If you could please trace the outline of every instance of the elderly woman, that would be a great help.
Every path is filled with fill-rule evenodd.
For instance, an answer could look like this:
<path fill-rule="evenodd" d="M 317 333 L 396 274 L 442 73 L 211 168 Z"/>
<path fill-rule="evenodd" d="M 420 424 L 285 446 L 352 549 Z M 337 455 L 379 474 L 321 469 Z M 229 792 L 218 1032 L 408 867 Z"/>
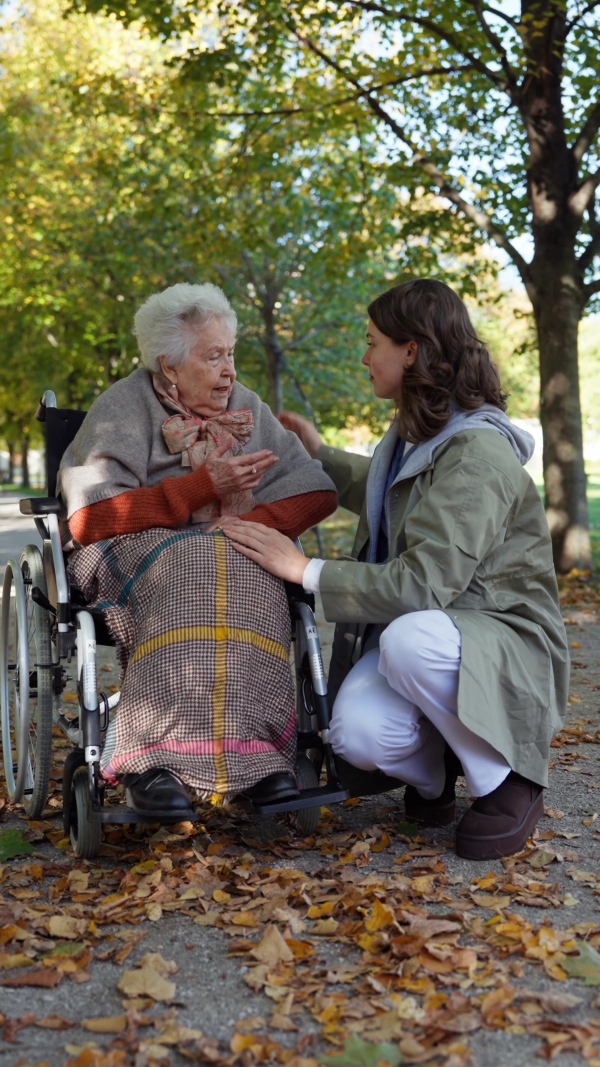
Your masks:
<path fill-rule="evenodd" d="M 237 382 L 234 361 L 236 316 L 221 290 L 212 285 L 178 284 L 150 297 L 135 315 L 135 331 L 144 366 L 106 390 L 94 403 L 62 461 L 58 484 L 73 547 L 68 566 L 70 580 L 89 605 L 104 610 L 125 671 L 118 713 L 109 730 L 101 763 L 108 782 L 124 781 L 129 802 L 138 814 L 151 818 L 184 815 L 191 805 L 187 787 L 217 801 L 245 792 L 264 799 L 295 796 L 295 714 L 289 659 L 290 621 L 283 583 L 235 552 L 220 530 L 220 519 L 231 514 L 270 527 L 293 539 L 331 513 L 337 504 L 333 484 L 292 433 L 284 429 L 257 395 Z"/>

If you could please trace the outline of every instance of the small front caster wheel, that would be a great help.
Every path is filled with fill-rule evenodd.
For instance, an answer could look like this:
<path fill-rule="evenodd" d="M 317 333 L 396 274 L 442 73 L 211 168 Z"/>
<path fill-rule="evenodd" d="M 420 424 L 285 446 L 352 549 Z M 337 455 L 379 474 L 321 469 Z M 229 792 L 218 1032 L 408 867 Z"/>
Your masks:
<path fill-rule="evenodd" d="M 97 855 L 101 846 L 101 824 L 91 820 L 92 810 L 87 766 L 80 767 L 74 772 L 71 785 L 70 806 L 70 836 L 71 844 L 76 856 L 85 859 L 91 859 Z"/>

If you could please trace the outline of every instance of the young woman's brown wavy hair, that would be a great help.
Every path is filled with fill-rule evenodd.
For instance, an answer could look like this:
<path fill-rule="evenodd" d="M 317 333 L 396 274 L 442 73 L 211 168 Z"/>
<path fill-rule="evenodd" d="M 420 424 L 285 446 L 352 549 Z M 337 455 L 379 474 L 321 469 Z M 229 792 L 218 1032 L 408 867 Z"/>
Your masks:
<path fill-rule="evenodd" d="M 403 436 L 414 443 L 433 438 L 447 423 L 451 414 L 450 405 L 469 411 L 476 410 L 485 402 L 505 411 L 507 395 L 502 388 L 498 372 L 485 345 L 477 336 L 464 304 L 455 292 L 443 282 L 432 279 L 417 279 L 394 287 L 375 299 L 368 307 L 369 318 L 381 332 L 399 346 L 411 340 L 418 343 L 417 354 L 413 365 L 405 370 L 402 385 L 402 394 L 399 402 Z"/>

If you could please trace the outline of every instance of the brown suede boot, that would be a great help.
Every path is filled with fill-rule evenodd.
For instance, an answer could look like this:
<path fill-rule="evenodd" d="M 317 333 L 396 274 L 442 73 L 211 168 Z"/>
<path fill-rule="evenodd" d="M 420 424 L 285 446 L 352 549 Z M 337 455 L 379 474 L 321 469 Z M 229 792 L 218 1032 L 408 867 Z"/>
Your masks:
<path fill-rule="evenodd" d="M 404 802 L 406 818 L 410 821 L 415 821 L 427 826 L 446 826 L 453 822 L 456 814 L 455 801 L 455 788 L 457 777 L 464 772 L 460 762 L 450 747 L 446 745 L 444 757 L 446 776 L 444 790 L 438 798 L 430 799 L 423 798 L 413 786 L 407 784 L 404 795 Z"/>
<path fill-rule="evenodd" d="M 522 849 L 544 811 L 543 787 L 511 771 L 501 785 L 485 796 L 477 798 L 458 824 L 456 832 L 456 853 L 463 858 L 477 860 L 489 860 L 513 854 Z"/>

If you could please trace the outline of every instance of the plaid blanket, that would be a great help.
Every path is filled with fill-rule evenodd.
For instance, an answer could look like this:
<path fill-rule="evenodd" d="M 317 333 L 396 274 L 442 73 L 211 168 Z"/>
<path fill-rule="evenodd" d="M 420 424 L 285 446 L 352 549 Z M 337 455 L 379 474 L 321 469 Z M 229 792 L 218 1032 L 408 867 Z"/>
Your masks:
<path fill-rule="evenodd" d="M 283 583 L 236 552 L 222 534 L 206 534 L 198 530 L 152 528 L 142 533 L 120 536 L 75 550 L 68 563 L 69 577 L 91 607 L 104 610 L 124 671 L 121 699 L 103 750 L 102 771 L 110 782 L 127 773 L 141 773 L 156 766 L 175 772 L 201 796 L 227 799 L 271 773 L 294 770 L 296 737 L 293 687 L 289 663 L 290 619 Z"/>

